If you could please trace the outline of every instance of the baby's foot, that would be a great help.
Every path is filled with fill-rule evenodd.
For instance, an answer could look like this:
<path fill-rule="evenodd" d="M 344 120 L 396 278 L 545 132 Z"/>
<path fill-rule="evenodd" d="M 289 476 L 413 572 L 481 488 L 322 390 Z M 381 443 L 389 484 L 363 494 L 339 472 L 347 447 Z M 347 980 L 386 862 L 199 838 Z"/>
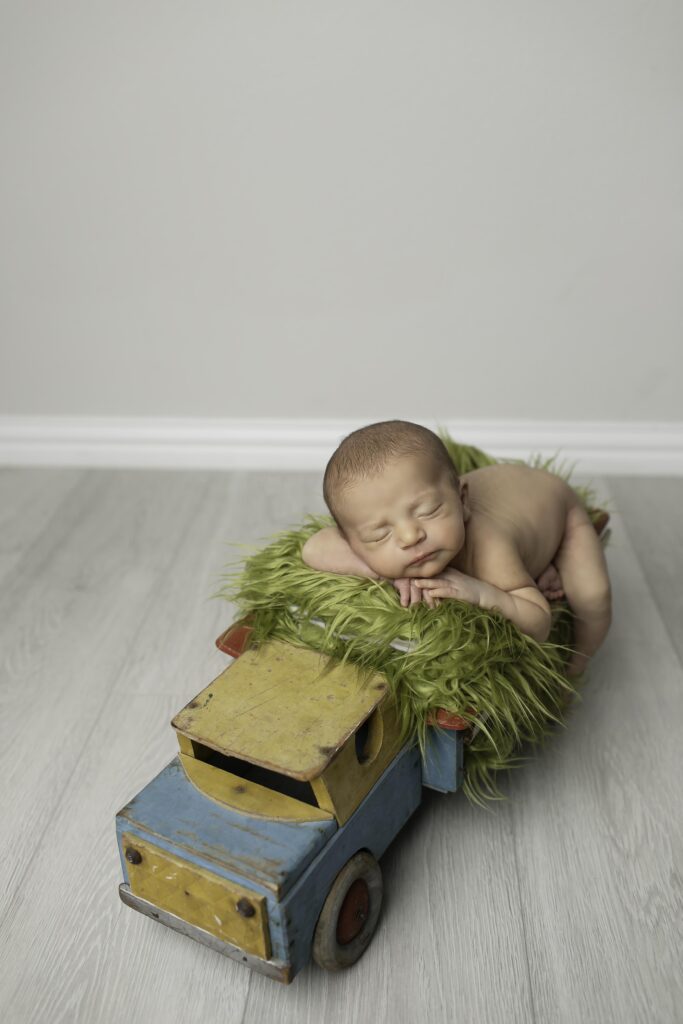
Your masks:
<path fill-rule="evenodd" d="M 552 562 L 541 574 L 536 581 L 536 585 L 543 595 L 549 601 L 561 599 L 564 595 L 561 578 L 557 569 Z"/>

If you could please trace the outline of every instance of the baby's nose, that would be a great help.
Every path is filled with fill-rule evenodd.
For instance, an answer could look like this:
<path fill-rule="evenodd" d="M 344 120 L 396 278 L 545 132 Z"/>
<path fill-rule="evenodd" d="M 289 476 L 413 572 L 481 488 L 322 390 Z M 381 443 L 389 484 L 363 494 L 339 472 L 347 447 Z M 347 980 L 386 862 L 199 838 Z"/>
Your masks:
<path fill-rule="evenodd" d="M 417 523 L 406 523 L 401 526 L 399 530 L 399 540 L 403 547 L 409 547 L 419 542 L 424 536 L 424 532 L 421 526 Z"/>

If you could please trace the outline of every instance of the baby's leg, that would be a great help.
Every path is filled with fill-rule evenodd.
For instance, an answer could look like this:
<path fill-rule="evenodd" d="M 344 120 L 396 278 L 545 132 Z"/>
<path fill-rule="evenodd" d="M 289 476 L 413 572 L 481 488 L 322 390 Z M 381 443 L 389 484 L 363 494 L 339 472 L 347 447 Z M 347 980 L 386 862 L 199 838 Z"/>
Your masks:
<path fill-rule="evenodd" d="M 571 659 L 567 670 L 569 675 L 576 675 L 585 668 L 588 660 L 600 646 L 609 628 L 611 621 L 611 590 L 603 548 L 587 513 L 581 504 L 577 502 L 568 512 L 562 544 L 554 561 L 560 573 L 567 601 L 574 615 L 574 645 L 576 652 Z"/>

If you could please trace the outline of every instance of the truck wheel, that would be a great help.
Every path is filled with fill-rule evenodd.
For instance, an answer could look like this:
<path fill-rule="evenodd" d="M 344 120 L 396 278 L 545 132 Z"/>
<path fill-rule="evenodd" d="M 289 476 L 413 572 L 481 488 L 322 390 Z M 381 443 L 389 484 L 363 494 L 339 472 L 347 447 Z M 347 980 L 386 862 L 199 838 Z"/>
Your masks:
<path fill-rule="evenodd" d="M 313 939 L 312 956 L 316 963 L 324 969 L 335 971 L 351 966 L 359 959 L 369 945 L 377 925 L 381 907 L 383 890 L 381 870 L 375 858 L 368 851 L 361 851 L 352 857 L 342 868 L 331 887 L 320 914 Z"/>

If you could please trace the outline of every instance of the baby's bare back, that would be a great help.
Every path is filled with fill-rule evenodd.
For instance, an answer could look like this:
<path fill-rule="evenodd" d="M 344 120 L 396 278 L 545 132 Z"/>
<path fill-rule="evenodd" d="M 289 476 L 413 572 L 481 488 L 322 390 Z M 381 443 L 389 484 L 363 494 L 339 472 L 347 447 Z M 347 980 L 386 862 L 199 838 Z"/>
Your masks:
<path fill-rule="evenodd" d="M 518 556 L 532 579 L 536 579 L 552 560 L 561 545 L 569 510 L 578 503 L 578 498 L 568 484 L 554 474 L 522 465 L 501 464 L 480 468 L 460 477 L 468 485 L 471 513 L 467 528 L 467 565 L 472 576 L 480 577 L 485 567 L 488 578 L 496 573 L 487 556 L 489 551 L 507 549 Z"/>

